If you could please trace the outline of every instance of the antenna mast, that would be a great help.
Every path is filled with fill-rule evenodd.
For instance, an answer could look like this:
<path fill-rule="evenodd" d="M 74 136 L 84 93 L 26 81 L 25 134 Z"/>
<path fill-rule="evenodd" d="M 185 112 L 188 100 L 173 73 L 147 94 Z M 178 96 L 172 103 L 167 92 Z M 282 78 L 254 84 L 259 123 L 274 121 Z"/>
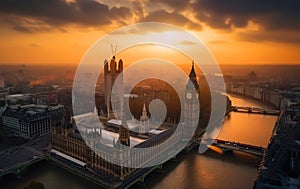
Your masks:
<path fill-rule="evenodd" d="M 111 44 L 111 46 L 112 56 L 115 57 L 116 56 L 117 48 L 117 44 L 114 49 L 113 44 Z"/>

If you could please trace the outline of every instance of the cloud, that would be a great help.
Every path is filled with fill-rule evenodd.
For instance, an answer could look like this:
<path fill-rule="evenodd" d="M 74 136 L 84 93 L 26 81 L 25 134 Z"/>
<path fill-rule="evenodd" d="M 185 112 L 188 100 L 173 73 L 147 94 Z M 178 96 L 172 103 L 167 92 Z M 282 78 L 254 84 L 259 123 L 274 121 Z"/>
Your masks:
<path fill-rule="evenodd" d="M 0 0 L 0 15 L 2 20 L 10 25 L 14 30 L 25 33 L 31 33 L 56 29 L 60 31 L 65 31 L 65 26 L 102 27 L 112 26 L 116 27 L 137 22 L 162 22 L 200 31 L 204 25 L 219 30 L 230 32 L 238 35 L 237 39 L 251 41 L 258 41 L 265 40 L 294 43 L 299 41 L 297 33 L 300 31 L 300 0 L 225 0 L 190 0 L 120 0 L 122 1 L 112 0 L 74 0 L 70 1 L 64 0 Z M 259 27 L 256 31 L 249 29 L 250 22 Z M 143 27 L 137 31 L 128 31 L 131 32 L 142 32 Z M 243 32 L 238 32 L 237 29 L 243 29 Z"/>
<path fill-rule="evenodd" d="M 191 2 L 190 0 L 152 0 L 147 2 L 147 5 L 153 8 L 157 7 L 157 5 L 166 6 L 173 9 L 173 11 L 184 10 L 188 7 Z"/>
<path fill-rule="evenodd" d="M 300 0 L 229 0 L 223 1 L 225 0 L 188 0 L 184 1 L 180 0 L 153 0 L 148 2 L 153 7 L 157 7 L 157 4 L 163 6 L 163 5 L 169 7 L 177 13 L 188 11 L 192 12 L 196 19 L 215 29 L 232 30 L 236 28 L 243 28 L 248 26 L 249 20 L 260 25 L 266 30 L 270 31 L 279 30 L 300 30 Z"/>
<path fill-rule="evenodd" d="M 30 29 L 26 27 L 22 26 L 14 26 L 13 29 L 20 32 L 27 33 L 31 33 L 34 32 Z"/>
<path fill-rule="evenodd" d="M 201 25 L 198 24 L 194 22 L 182 15 L 175 12 L 172 12 L 170 13 L 163 10 L 159 10 L 159 11 L 150 12 L 147 16 L 141 19 L 140 21 L 147 22 L 162 22 L 179 26 L 184 27 L 184 26 L 191 29 L 195 29 L 200 30 L 202 29 Z"/>
<path fill-rule="evenodd" d="M 248 41 L 253 42 L 260 42 L 264 41 L 269 42 L 275 41 L 278 42 L 295 44 L 300 43 L 299 31 L 281 31 L 273 32 L 265 31 L 261 31 L 259 32 L 245 32 L 236 34 L 236 37 L 240 40 Z"/>
<path fill-rule="evenodd" d="M 228 41 L 220 40 L 213 40 L 208 42 L 211 44 L 223 44 L 230 43 Z"/>
<path fill-rule="evenodd" d="M 195 45 L 196 43 L 192 41 L 188 41 L 187 40 L 179 42 L 179 44 L 184 45 Z"/>
<path fill-rule="evenodd" d="M 125 7 L 110 7 L 97 1 L 91 0 L 76 0 L 73 2 L 69 2 L 62 0 L 0 0 L 0 14 L 5 15 L 9 17 L 14 16 L 14 18 L 19 15 L 18 19 L 23 17 L 30 18 L 34 20 L 42 22 L 52 26 L 62 26 L 68 24 L 76 24 L 86 26 L 103 26 L 111 24 L 113 20 L 117 20 L 120 23 L 125 20 L 131 17 L 132 15 L 129 8 Z M 19 31 L 28 32 L 30 31 L 30 27 L 26 29 L 26 24 L 23 24 L 23 26 L 15 26 L 13 27 Z"/>
<path fill-rule="evenodd" d="M 204 22 L 208 25 L 214 28 L 226 29 L 230 29 L 234 26 L 235 27 L 246 27 L 249 21 L 257 23 L 267 30 L 300 30 L 300 1 L 296 0 L 245 0 L 241 1 L 235 0 L 226 0 L 226 3 L 222 0 L 198 0 L 189 7 L 196 13 L 196 17 L 200 20 Z"/>
<path fill-rule="evenodd" d="M 204 24 L 214 29 L 230 32 L 234 34 L 238 34 L 237 38 L 241 40 L 254 41 L 272 41 L 294 43 L 298 43 L 299 41 L 300 24 L 300 0 L 226 0 L 226 2 L 223 0 L 189 0 L 185 1 L 175 0 L 153 0 L 148 2 L 148 4 L 155 2 L 162 7 L 169 7 L 174 12 L 171 14 L 180 14 L 184 12 L 188 12 L 194 17 L 193 21 L 199 23 Z M 255 31 L 249 28 L 249 23 L 256 24 L 259 28 Z M 180 19 L 173 16 L 177 21 L 178 24 L 183 23 Z M 242 33 L 237 32 L 238 29 L 244 29 Z M 156 7 L 158 6 L 152 3 L 152 7 Z M 161 16 L 167 17 L 166 13 Z M 158 15 L 156 19 L 160 20 Z M 196 27 L 193 29 L 202 29 Z M 200 26 L 199 25 L 192 25 L 194 26 Z"/>
<path fill-rule="evenodd" d="M 32 18 L 25 17 L 11 16 L 7 16 L 4 20 L 3 18 L 4 23 L 12 25 L 14 30 L 25 33 L 32 33 L 40 31 L 47 31 L 52 29 L 52 26 L 40 20 L 39 20 Z"/>
<path fill-rule="evenodd" d="M 149 20 L 149 24 L 137 24 L 133 26 L 135 27 L 130 27 L 130 26 L 125 29 L 121 30 L 118 30 L 114 31 L 111 33 L 109 34 L 116 35 L 133 34 L 140 34 L 140 35 L 144 34 L 153 33 L 153 23 L 157 23 L 155 22 L 150 22 Z M 164 25 L 158 26 L 160 25 L 156 25 L 155 28 L 155 33 L 157 33 L 167 31 L 170 29 L 168 28 L 167 30 L 166 27 Z"/>

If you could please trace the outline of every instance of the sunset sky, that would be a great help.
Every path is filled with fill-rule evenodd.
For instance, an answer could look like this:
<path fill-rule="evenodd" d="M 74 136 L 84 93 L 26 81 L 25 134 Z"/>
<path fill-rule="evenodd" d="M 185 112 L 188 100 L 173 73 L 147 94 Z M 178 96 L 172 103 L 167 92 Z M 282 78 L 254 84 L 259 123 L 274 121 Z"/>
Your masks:
<path fill-rule="evenodd" d="M 0 0 L 0 64 L 78 64 L 84 54 L 95 41 L 105 34 L 125 25 L 146 21 L 167 23 L 176 25 L 196 35 L 209 47 L 219 64 L 300 64 L 300 0 L 294 0 L 163 0 L 42 0 Z"/>

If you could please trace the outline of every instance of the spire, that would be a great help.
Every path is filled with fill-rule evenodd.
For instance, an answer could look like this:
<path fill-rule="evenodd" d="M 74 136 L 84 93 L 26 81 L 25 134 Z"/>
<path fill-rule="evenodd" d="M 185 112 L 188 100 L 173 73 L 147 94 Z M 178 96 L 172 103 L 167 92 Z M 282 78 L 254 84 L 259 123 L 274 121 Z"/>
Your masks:
<path fill-rule="evenodd" d="M 189 75 L 190 79 L 192 77 L 196 77 L 196 74 L 194 68 L 194 61 L 192 61 L 192 67 Z"/>
<path fill-rule="evenodd" d="M 98 111 L 96 105 L 94 108 L 94 114 L 97 115 L 98 115 Z"/>
<path fill-rule="evenodd" d="M 147 133 L 149 130 L 149 115 L 148 117 L 146 107 L 145 102 L 143 106 L 142 115 L 140 117 L 140 123 L 139 132 L 142 133 Z"/>
<path fill-rule="evenodd" d="M 142 116 L 147 116 L 147 112 L 145 103 L 144 103 L 142 112 Z"/>
<path fill-rule="evenodd" d="M 143 106 L 142 115 L 140 117 L 140 121 L 142 121 L 143 122 L 148 120 L 149 118 L 146 107 L 145 102 Z"/>
<path fill-rule="evenodd" d="M 192 67 L 189 75 L 189 79 L 186 87 L 191 89 L 195 88 L 197 91 L 199 88 L 199 83 L 198 85 L 197 80 L 196 76 L 197 77 L 195 72 L 194 65 L 194 61 L 192 61 Z"/>

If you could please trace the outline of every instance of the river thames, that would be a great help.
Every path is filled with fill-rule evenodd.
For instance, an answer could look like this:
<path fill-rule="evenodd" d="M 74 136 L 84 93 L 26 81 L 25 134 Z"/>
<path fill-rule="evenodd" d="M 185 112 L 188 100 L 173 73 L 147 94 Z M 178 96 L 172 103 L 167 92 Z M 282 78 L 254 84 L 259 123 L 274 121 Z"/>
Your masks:
<path fill-rule="evenodd" d="M 161 189 L 165 188 L 172 189 L 199 189 L 203 188 L 222 189 L 242 189 L 252 188 L 256 173 L 258 161 L 254 156 L 239 152 L 222 156 L 219 149 L 211 149 L 202 154 L 198 154 L 197 149 L 187 153 L 183 153 L 178 156 L 176 161 L 167 162 L 163 167 L 163 172 L 155 172 L 147 176 L 145 180 L 145 189 Z M 231 141 L 266 147 L 269 141 L 277 116 L 231 112 L 229 116 L 225 118 L 223 126 L 218 138 Z M 100 187 L 73 174 L 49 162 L 43 162 L 32 167 L 23 174 L 20 179 L 10 179 L 2 184 L 1 188 L 21 188 L 27 183 L 33 180 L 44 183 L 46 189 L 91 189 Z M 271 108 L 263 105 L 258 101 L 238 96 L 231 95 L 232 104 L 236 106 L 245 106 Z M 132 188 L 141 188 L 141 185 L 137 185 Z"/>

